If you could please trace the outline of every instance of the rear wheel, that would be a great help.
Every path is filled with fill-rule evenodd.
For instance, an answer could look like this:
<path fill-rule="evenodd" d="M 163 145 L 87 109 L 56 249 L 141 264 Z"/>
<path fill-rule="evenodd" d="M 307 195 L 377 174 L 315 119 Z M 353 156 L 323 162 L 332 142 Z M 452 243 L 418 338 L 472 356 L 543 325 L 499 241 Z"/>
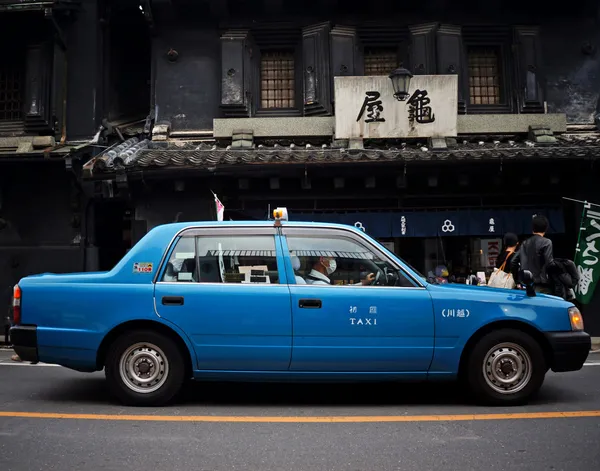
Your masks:
<path fill-rule="evenodd" d="M 180 390 L 184 382 L 185 370 L 183 355 L 174 341 L 168 337 L 156 332 L 144 330 L 127 333 L 117 338 L 111 346 L 107 357 L 105 374 L 111 391 L 120 401 L 127 405 L 144 406 L 154 406 L 163 405 L 171 401 Z"/>
<path fill-rule="evenodd" d="M 494 405 L 514 405 L 526 403 L 538 392 L 543 383 L 547 369 L 543 351 L 538 342 L 529 335 L 521 331 L 513 329 L 502 329 L 488 334 L 479 340 L 470 353 L 467 365 L 466 377 L 471 390 L 479 401 Z"/>

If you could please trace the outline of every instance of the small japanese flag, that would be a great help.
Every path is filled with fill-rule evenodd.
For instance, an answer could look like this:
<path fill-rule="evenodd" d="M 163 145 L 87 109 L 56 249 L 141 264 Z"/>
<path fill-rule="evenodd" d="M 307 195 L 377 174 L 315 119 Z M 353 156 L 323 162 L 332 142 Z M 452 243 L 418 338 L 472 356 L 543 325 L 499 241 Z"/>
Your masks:
<path fill-rule="evenodd" d="M 219 221 L 223 221 L 224 213 L 224 206 L 219 199 L 215 193 L 213 193 L 215 200 L 217 219 Z"/>

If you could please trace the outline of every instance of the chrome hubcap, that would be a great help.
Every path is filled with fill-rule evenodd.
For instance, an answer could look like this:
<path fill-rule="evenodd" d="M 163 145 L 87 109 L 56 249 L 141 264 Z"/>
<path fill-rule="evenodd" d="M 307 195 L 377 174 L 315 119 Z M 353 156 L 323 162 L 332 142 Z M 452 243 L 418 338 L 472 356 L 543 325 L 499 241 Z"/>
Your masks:
<path fill-rule="evenodd" d="M 532 373 L 530 356 L 522 347 L 513 343 L 507 342 L 495 346 L 486 354 L 483 366 L 483 374 L 488 385 L 495 391 L 502 394 L 514 394 L 520 391 L 529 383 Z"/>
<path fill-rule="evenodd" d="M 144 394 L 151 393 L 159 389 L 167 379 L 169 371 L 169 364 L 167 359 L 161 349 L 154 345 L 149 343 L 137 343 L 126 350 L 121 357 L 120 362 L 120 376 L 126 386 L 133 391 Z"/>

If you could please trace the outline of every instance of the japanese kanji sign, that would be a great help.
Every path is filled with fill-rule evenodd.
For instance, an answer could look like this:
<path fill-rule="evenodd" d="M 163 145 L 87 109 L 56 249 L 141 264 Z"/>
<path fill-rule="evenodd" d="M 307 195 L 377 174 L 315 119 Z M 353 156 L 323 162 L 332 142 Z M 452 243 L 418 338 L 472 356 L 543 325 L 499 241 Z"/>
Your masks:
<path fill-rule="evenodd" d="M 580 280 L 576 288 L 576 297 L 579 302 L 583 304 L 589 304 L 592 299 L 600 274 L 600 212 L 591 210 L 589 205 L 585 205 L 579 236 L 579 241 L 577 245 L 575 260 L 574 261 L 580 273 Z"/>
<path fill-rule="evenodd" d="M 457 115 L 458 111 L 457 88 L 457 75 L 419 75 L 412 77 L 408 91 L 409 95 L 406 101 L 399 101 L 395 98 L 391 80 L 386 76 L 363 76 L 335 77 L 336 138 L 341 139 L 423 137 L 451 137 L 457 135 Z"/>
<path fill-rule="evenodd" d="M 481 254 L 482 256 L 480 262 L 482 267 L 491 268 L 495 267 L 497 258 L 500 254 L 502 243 L 502 239 L 498 238 L 493 239 L 481 239 Z"/>

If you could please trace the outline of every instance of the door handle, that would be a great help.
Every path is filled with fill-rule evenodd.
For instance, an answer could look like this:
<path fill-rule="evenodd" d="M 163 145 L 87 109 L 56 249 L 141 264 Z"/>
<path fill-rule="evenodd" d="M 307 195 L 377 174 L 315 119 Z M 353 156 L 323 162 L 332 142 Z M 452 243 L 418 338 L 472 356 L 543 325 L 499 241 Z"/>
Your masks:
<path fill-rule="evenodd" d="M 322 301 L 318 299 L 300 299 L 299 302 L 299 308 L 316 309 L 320 309 L 322 306 Z"/>
<path fill-rule="evenodd" d="M 166 306 L 171 306 L 184 305 L 184 297 L 180 296 L 166 296 L 162 297 L 162 304 Z"/>

